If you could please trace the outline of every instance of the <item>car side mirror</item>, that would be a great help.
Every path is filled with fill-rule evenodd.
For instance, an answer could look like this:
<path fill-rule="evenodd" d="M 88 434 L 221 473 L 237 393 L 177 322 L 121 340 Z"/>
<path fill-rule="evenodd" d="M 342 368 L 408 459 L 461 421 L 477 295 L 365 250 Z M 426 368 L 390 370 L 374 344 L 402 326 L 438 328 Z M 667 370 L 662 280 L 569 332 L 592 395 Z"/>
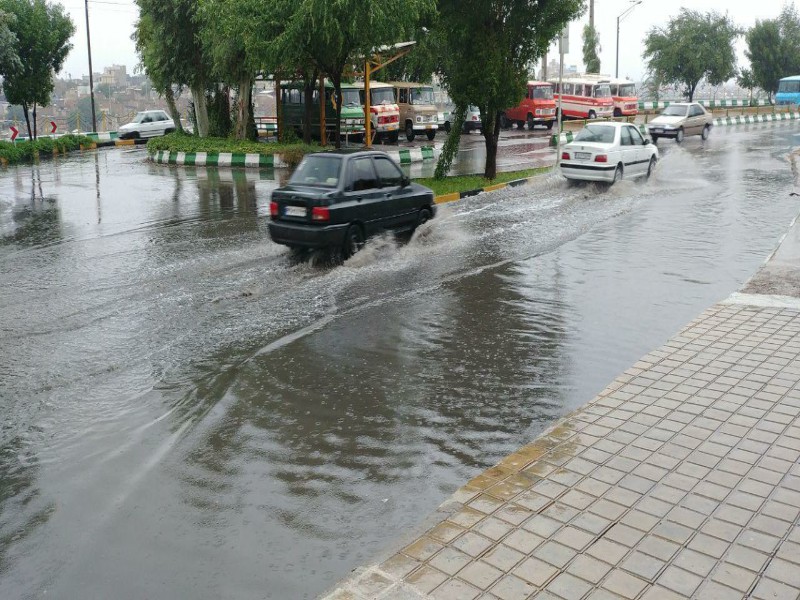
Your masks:
<path fill-rule="evenodd" d="M 410 179 L 406 176 L 404 175 L 401 179 L 401 187 L 407 187 L 411 183 Z"/>
<path fill-rule="evenodd" d="M 652 141 L 648 138 L 645 138 L 644 141 L 644 145 L 649 145 L 651 142 Z"/>

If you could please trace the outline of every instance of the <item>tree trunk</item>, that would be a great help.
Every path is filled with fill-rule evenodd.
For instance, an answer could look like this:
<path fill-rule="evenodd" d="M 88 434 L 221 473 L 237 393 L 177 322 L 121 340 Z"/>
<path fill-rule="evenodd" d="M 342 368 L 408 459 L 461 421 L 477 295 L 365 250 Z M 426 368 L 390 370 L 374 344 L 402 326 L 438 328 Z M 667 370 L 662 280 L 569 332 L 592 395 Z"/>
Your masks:
<path fill-rule="evenodd" d="M 194 106 L 197 130 L 197 134 L 201 137 L 207 137 L 209 126 L 207 101 L 204 89 L 195 87 L 191 89 Z"/>
<path fill-rule="evenodd" d="M 304 143 L 311 144 L 313 111 L 313 95 L 316 89 L 316 85 L 318 73 L 315 71 L 310 79 L 306 79 L 304 82 L 304 108 L 303 131 L 303 139 Z M 324 103 L 324 98 L 320 101 Z"/>
<path fill-rule="evenodd" d="M 334 88 L 334 100 L 336 112 L 335 137 L 335 149 L 341 149 L 341 116 L 342 106 L 341 100 L 342 96 L 341 87 L 341 75 L 337 74 L 330 78 L 333 80 Z"/>
<path fill-rule="evenodd" d="M 497 172 L 496 160 L 500 127 L 500 113 L 494 110 L 494 118 L 490 120 L 487 118 L 482 124 L 482 128 L 485 141 L 486 159 L 484 177 L 490 180 L 495 179 Z"/>
<path fill-rule="evenodd" d="M 182 123 L 181 125 L 180 115 L 176 105 L 173 91 L 171 85 L 167 85 L 164 91 L 164 96 L 167 103 L 168 109 L 174 125 L 176 133 L 177 132 L 183 133 Z"/>
<path fill-rule="evenodd" d="M 28 136 L 28 140 L 34 140 L 30 122 L 29 113 L 27 102 L 22 102 L 23 111 L 27 127 Z"/>
<path fill-rule="evenodd" d="M 38 139 L 37 116 L 37 105 L 35 102 L 33 105 L 32 115 L 33 119 L 33 140 Z"/>
<path fill-rule="evenodd" d="M 241 140 L 247 139 L 248 135 L 248 130 L 249 110 L 252 94 L 253 76 L 249 74 L 240 79 L 238 83 L 237 104 L 237 116 L 235 132 L 235 138 Z"/>

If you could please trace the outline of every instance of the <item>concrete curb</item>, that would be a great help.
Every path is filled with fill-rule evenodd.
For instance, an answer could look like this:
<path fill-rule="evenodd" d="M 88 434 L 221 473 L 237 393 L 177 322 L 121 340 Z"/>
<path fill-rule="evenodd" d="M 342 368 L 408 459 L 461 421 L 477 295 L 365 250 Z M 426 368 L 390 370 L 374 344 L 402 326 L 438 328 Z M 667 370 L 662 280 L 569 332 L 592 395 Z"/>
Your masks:
<path fill-rule="evenodd" d="M 733 99 L 729 100 L 711 101 L 701 99 L 698 103 L 708 108 L 721 108 L 738 107 L 761 106 L 768 106 L 771 104 L 766 100 L 759 100 L 751 102 L 746 99 Z M 665 108 L 671 104 L 682 102 L 686 100 L 671 100 L 673 101 L 649 102 L 639 102 L 639 110 L 649 110 Z"/>
<path fill-rule="evenodd" d="M 764 123 L 786 121 L 792 121 L 800 119 L 800 113 L 780 113 L 760 115 L 749 115 L 730 117 L 723 117 L 714 119 L 713 125 L 720 126 Z"/>
<path fill-rule="evenodd" d="M 103 141 L 114 140 L 118 139 L 118 133 L 115 131 L 111 132 L 90 132 L 81 134 L 94 140 L 95 141 Z"/>
<path fill-rule="evenodd" d="M 437 204 L 443 204 L 460 200 L 468 197 L 475 196 L 481 193 L 495 191 L 509 187 L 515 187 L 523 185 L 531 181 L 542 174 L 538 174 L 525 178 L 518 179 L 481 188 L 441 195 L 435 197 L 433 201 Z"/>
<path fill-rule="evenodd" d="M 169 164 L 191 166 L 221 166 L 267 168 L 284 168 L 289 167 L 289 163 L 280 154 L 270 155 L 251 153 L 246 154 L 242 153 L 179 152 L 159 151 L 150 156 L 151 160 L 160 164 Z M 436 159 L 442 151 L 437 148 L 424 147 L 420 148 L 402 149 L 386 153 L 400 165 Z M 129 142 L 133 140 L 116 140 L 118 146 L 122 142 Z"/>

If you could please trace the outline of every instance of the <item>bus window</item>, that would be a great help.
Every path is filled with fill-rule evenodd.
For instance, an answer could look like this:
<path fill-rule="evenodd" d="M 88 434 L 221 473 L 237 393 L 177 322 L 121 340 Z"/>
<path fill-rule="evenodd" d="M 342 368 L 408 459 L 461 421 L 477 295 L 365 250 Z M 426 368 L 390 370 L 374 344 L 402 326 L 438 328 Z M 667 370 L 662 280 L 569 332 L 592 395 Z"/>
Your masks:
<path fill-rule="evenodd" d="M 778 93 L 800 93 L 800 81 L 781 81 L 779 84 Z"/>
<path fill-rule="evenodd" d="M 401 88 L 397 91 L 399 92 L 398 102 L 403 104 L 407 104 L 408 102 L 408 89 L 406 88 Z"/>
<path fill-rule="evenodd" d="M 591 97 L 592 95 L 592 86 L 588 84 L 584 86 L 584 91 L 583 95 L 586 97 Z"/>

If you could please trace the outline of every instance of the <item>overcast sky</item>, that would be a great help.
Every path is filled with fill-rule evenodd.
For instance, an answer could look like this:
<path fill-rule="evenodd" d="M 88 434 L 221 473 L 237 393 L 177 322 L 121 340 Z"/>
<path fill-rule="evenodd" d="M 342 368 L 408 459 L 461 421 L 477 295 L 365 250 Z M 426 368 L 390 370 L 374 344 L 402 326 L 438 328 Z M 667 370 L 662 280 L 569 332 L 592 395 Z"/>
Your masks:
<path fill-rule="evenodd" d="M 645 70 L 641 59 L 644 35 L 650 27 L 663 25 L 683 7 L 701 11 L 715 10 L 729 13 L 735 22 L 742 27 L 752 26 L 757 19 L 775 18 L 782 8 L 783 0 L 745 1 L 741 0 L 644 0 L 620 22 L 619 74 L 640 80 Z M 131 74 L 138 62 L 131 36 L 138 11 L 132 0 L 89 0 L 89 14 L 92 37 L 92 59 L 95 72 L 102 72 L 104 67 L 114 64 L 125 64 Z M 614 74 L 616 42 L 616 17 L 632 5 L 631 0 L 595 0 L 595 22 L 599 32 L 602 48 L 601 57 L 602 73 Z M 75 77 L 88 73 L 88 65 L 84 3 L 80 0 L 63 0 L 62 3 L 70 13 L 76 25 L 76 33 L 73 39 L 73 48 L 66 61 L 61 76 L 69 74 Z M 582 19 L 570 25 L 570 51 L 565 60 L 565 64 L 578 66 L 579 70 L 583 70 L 580 48 L 582 27 L 588 20 L 588 12 Z M 737 44 L 740 67 L 745 61 L 743 52 L 744 43 L 740 40 Z"/>

